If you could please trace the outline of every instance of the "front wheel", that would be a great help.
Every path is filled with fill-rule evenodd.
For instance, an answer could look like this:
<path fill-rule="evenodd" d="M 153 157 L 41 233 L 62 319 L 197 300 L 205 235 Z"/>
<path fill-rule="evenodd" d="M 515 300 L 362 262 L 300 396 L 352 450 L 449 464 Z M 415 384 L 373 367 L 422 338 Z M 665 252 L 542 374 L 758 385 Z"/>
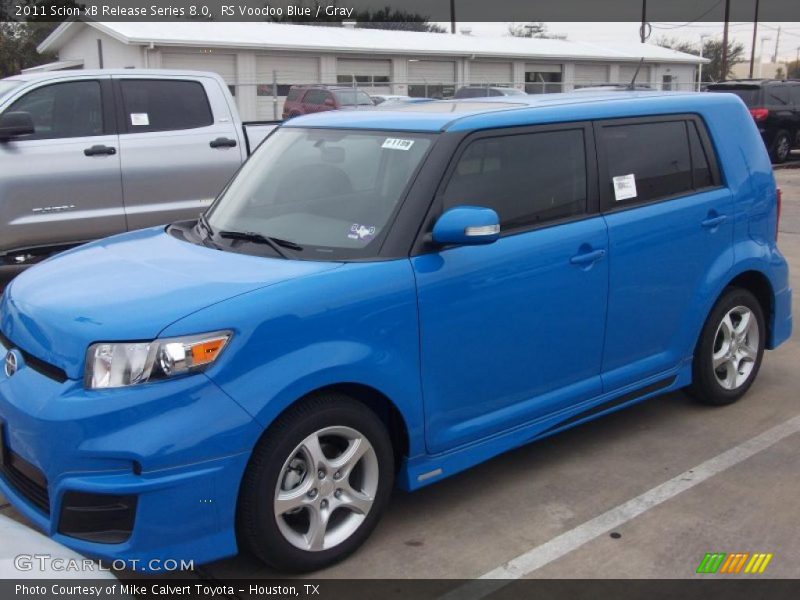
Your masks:
<path fill-rule="evenodd" d="M 762 361 L 766 333 L 764 317 L 760 304 L 753 294 L 741 288 L 729 288 L 721 297 L 707 319 L 697 346 L 693 363 L 693 381 L 689 390 L 691 395 L 703 404 L 724 405 L 733 403 L 743 396 L 755 380 Z"/>
<path fill-rule="evenodd" d="M 333 564 L 355 551 L 368 537 L 385 508 L 393 485 L 394 459 L 389 436 L 382 421 L 364 405 L 340 394 L 326 394 L 302 402 L 277 420 L 268 430 L 256 448 L 243 480 L 239 506 L 239 537 L 256 556 L 269 565 L 286 571 L 311 571 Z"/>

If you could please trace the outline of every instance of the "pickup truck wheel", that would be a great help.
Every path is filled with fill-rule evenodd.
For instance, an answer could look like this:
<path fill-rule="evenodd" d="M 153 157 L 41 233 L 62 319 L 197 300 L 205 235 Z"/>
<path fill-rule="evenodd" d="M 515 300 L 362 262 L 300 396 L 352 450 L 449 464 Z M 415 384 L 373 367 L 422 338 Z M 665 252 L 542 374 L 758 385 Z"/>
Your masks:
<path fill-rule="evenodd" d="M 792 143 L 788 132 L 784 131 L 779 131 L 776 135 L 771 153 L 773 162 L 777 164 L 785 162 L 790 155 Z"/>
<path fill-rule="evenodd" d="M 763 312 L 757 299 L 749 291 L 739 288 L 729 288 L 722 296 L 711 312 L 705 324 L 695 352 L 693 364 L 693 381 L 689 391 L 694 398 L 703 403 L 717 406 L 731 404 L 743 396 L 756 378 L 763 356 L 766 330 Z"/>
<path fill-rule="evenodd" d="M 365 541 L 377 523 L 389 499 L 394 479 L 394 458 L 389 435 L 382 421 L 366 406 L 341 394 L 324 394 L 309 399 L 292 408 L 271 426 L 256 447 L 244 477 L 240 494 L 238 521 L 240 540 L 261 560 L 272 567 L 286 571 L 304 572 L 322 568 L 349 556 Z"/>

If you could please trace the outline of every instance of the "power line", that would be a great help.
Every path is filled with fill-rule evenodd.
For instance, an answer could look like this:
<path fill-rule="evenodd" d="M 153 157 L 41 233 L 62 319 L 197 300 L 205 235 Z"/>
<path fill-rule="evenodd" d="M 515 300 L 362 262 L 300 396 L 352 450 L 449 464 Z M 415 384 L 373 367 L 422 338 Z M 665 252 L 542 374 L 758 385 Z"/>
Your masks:
<path fill-rule="evenodd" d="M 667 27 L 659 27 L 653 26 L 653 28 L 665 30 L 674 29 L 684 27 L 696 22 L 700 20 L 714 10 L 717 6 L 721 4 L 722 0 L 717 0 L 713 5 L 699 16 L 685 23 L 678 25 Z"/>

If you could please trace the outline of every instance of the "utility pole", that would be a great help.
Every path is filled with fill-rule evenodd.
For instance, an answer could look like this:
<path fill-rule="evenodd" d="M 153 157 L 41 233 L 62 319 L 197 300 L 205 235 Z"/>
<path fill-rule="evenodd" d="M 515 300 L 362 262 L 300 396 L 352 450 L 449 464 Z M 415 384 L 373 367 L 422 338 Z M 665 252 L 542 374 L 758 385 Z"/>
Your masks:
<path fill-rule="evenodd" d="M 772 59 L 772 63 L 777 63 L 778 59 L 779 46 L 781 30 L 781 26 L 779 24 L 777 31 L 775 49 Z"/>
<path fill-rule="evenodd" d="M 755 12 L 753 26 L 753 32 L 752 41 L 750 62 L 749 69 L 749 78 L 752 79 L 754 74 L 754 64 L 756 44 L 758 23 L 759 11 L 759 6 L 760 0 L 755 0 Z"/>
<path fill-rule="evenodd" d="M 455 4 L 455 0 L 450 0 L 451 34 L 456 34 L 456 21 Z"/>
<path fill-rule="evenodd" d="M 721 70 L 721 81 L 725 81 L 727 79 L 728 67 L 728 36 L 730 12 L 730 0 L 725 1 L 724 25 L 722 45 Z"/>
<path fill-rule="evenodd" d="M 646 27 L 646 8 L 647 0 L 642 0 L 642 17 L 640 31 L 640 37 L 641 43 L 645 43 L 646 39 L 645 31 Z"/>

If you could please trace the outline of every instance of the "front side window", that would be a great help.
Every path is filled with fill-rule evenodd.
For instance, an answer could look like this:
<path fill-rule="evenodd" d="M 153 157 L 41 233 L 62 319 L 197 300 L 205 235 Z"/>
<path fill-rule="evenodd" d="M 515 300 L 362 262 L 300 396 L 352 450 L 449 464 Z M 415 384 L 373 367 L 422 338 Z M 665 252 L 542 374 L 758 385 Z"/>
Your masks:
<path fill-rule="evenodd" d="M 10 106 L 6 112 L 28 112 L 32 117 L 36 133 L 21 139 L 42 139 L 71 138 L 102 135 L 104 130 L 101 89 L 99 81 L 74 81 L 43 86 L 29 92 Z"/>
<path fill-rule="evenodd" d="M 250 232 L 291 242 L 302 247 L 296 257 L 316 260 L 376 256 L 381 239 L 414 173 L 422 162 L 434 139 L 433 135 L 324 129 L 284 128 L 271 135 L 245 165 L 208 214 L 209 223 L 216 232 L 227 231 Z"/>
<path fill-rule="evenodd" d="M 192 81 L 158 80 L 137 80 L 125 79 L 120 81 L 123 103 L 128 131 L 132 133 L 190 129 L 210 126 L 214 122 L 212 112 L 202 84 Z"/>
<path fill-rule="evenodd" d="M 476 205 L 494 209 L 500 217 L 501 230 L 520 228 L 586 213 L 587 199 L 587 181 L 584 133 L 582 128 L 478 139 L 471 143 L 462 155 L 444 192 L 443 201 L 445 208 L 461 205 Z"/>
<path fill-rule="evenodd" d="M 608 126 L 602 127 L 602 139 L 607 157 L 609 182 L 613 200 L 618 203 L 650 201 L 690 191 L 693 187 L 689 146 L 686 123 L 682 121 L 658 122 Z"/>

